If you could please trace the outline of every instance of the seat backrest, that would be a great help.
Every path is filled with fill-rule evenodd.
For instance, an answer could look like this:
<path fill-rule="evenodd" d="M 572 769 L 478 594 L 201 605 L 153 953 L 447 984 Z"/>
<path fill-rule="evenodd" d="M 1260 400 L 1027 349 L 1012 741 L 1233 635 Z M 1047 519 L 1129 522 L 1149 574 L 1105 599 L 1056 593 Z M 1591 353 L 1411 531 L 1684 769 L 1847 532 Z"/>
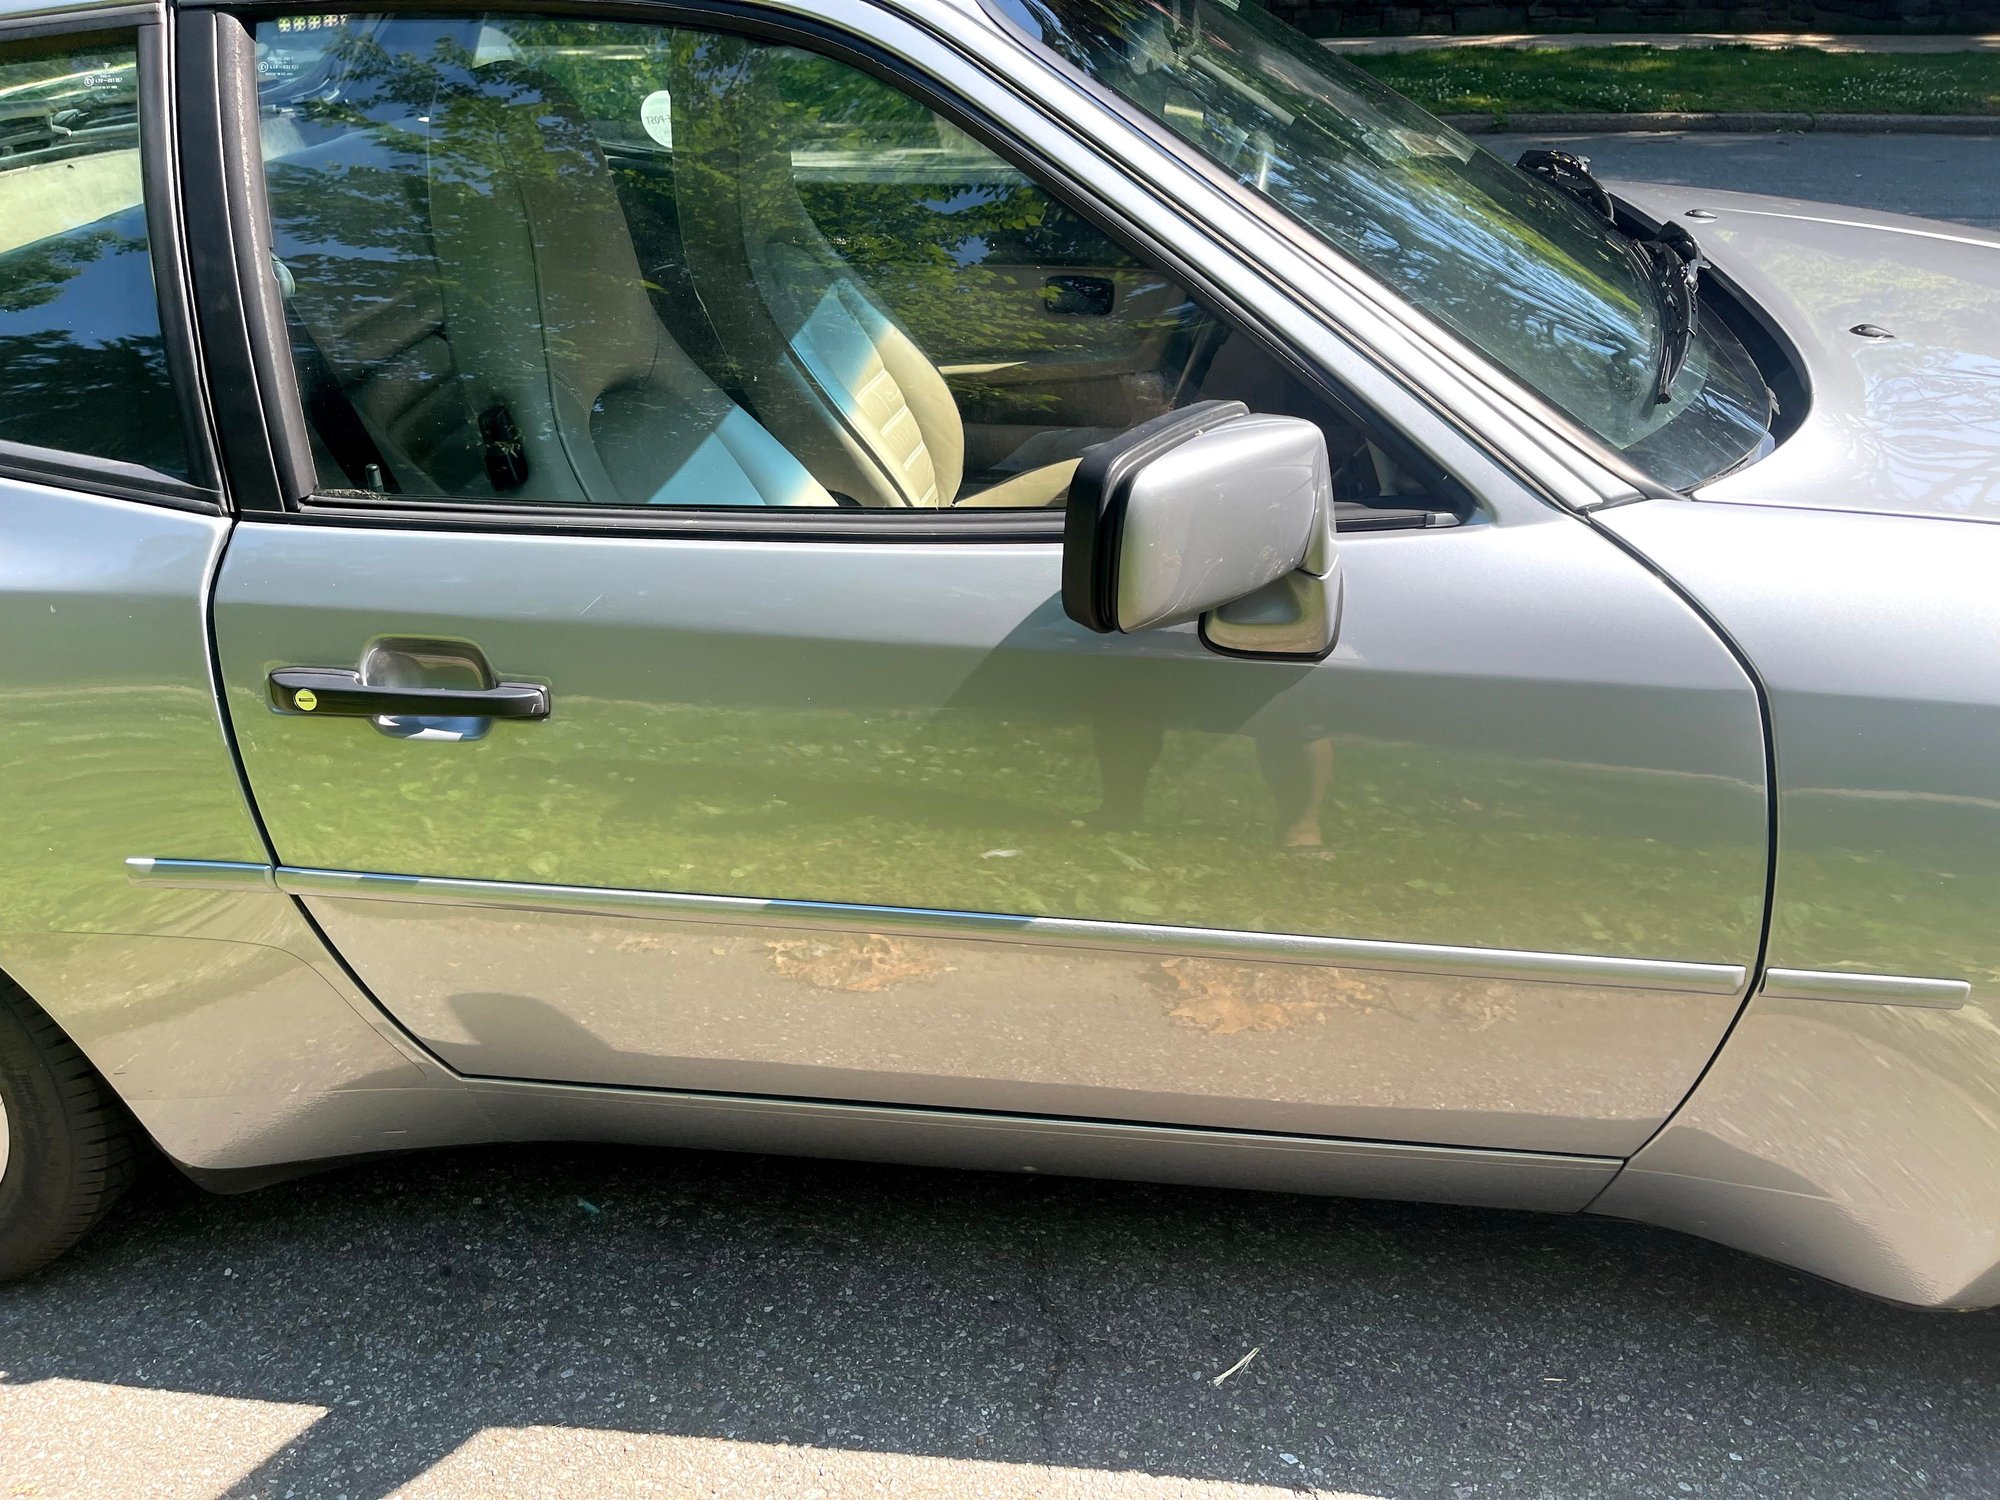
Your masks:
<path fill-rule="evenodd" d="M 834 504 L 805 468 L 698 368 L 667 333 L 650 303 L 608 165 L 580 113 L 554 82 L 507 61 L 482 65 L 433 57 L 429 30 L 413 27 L 358 55 L 340 79 L 336 106 L 273 139 L 281 151 L 267 166 L 276 253 L 294 287 L 287 299 L 403 491 L 455 496 L 636 505 Z"/>
<path fill-rule="evenodd" d="M 378 122 L 349 120 L 342 129 L 304 141 L 295 130 L 280 132 L 266 170 L 275 256 L 283 269 L 289 313 L 305 328 L 398 483 L 406 490 L 475 495 L 487 484 L 480 437 L 461 393 L 444 319 L 424 191 L 422 138 Z"/>
<path fill-rule="evenodd" d="M 510 61 L 478 66 L 439 65 L 427 117 L 430 218 L 448 333 L 484 431 L 511 430 L 527 462 L 518 498 L 675 505 L 830 505 L 834 502 L 801 463 L 705 375 L 671 338 L 652 309 L 609 165 L 579 110 L 554 81 Z"/>
<path fill-rule="evenodd" d="M 833 490 L 872 507 L 949 507 L 963 480 L 965 431 L 946 380 L 820 233 L 796 190 L 786 109 L 772 76 L 770 47 L 734 37 L 689 34 L 675 43 L 673 81 L 675 171 L 687 268 L 731 361 L 737 385 L 763 422 Z"/>

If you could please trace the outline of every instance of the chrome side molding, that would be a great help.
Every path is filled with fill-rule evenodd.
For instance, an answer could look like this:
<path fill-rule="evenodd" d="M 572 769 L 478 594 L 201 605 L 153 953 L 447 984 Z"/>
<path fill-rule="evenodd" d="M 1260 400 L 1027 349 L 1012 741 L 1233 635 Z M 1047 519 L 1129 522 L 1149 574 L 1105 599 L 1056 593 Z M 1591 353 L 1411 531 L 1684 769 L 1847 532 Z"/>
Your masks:
<path fill-rule="evenodd" d="M 1724 995 L 1744 992 L 1749 972 L 1743 966 L 1281 934 L 1161 925 L 778 899 L 767 899 L 280 867 L 274 872 L 278 888 L 296 896 L 377 899 L 688 921 L 987 940 L 1176 956 L 1191 956 Z"/>
<path fill-rule="evenodd" d="M 257 863 L 142 857 L 131 857 L 123 861 L 131 883 L 172 888 L 250 890 L 274 892 L 278 889 L 273 867 Z"/>
<path fill-rule="evenodd" d="M 1970 985 L 1966 981 L 1856 973 L 1768 968 L 1758 994 L 1772 998 L 1877 1004 L 1953 1010 L 1963 1007 L 1969 999 Z"/>
<path fill-rule="evenodd" d="M 171 888 L 279 891 L 296 896 L 356 898 L 629 917 L 959 938 L 1134 952 L 1710 994 L 1740 993 L 1749 975 L 1743 966 L 1100 921 L 783 899 L 770 899 L 288 867 L 239 862 L 133 857 L 124 861 L 130 881 Z M 1773 998 L 1957 1009 L 1969 1002 L 1970 985 L 1960 980 L 1771 968 L 1756 993 Z"/>

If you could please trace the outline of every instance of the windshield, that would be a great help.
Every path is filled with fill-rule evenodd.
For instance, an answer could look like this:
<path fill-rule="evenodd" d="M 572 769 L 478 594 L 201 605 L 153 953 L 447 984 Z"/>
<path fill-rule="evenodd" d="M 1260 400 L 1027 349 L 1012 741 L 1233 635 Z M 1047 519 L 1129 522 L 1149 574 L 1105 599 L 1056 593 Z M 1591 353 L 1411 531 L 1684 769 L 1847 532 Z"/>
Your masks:
<path fill-rule="evenodd" d="M 1644 261 L 1627 237 L 1548 182 L 1511 166 L 1252 3 L 1213 0 L 991 0 L 1017 26 L 1163 125 L 1446 325 L 1586 428 L 1664 483 L 1683 489 L 1737 464 L 1765 443 L 1771 412 L 1766 385 L 1738 341 L 1713 318 L 1706 319 L 1665 403 L 1657 399 L 1665 329 Z"/>

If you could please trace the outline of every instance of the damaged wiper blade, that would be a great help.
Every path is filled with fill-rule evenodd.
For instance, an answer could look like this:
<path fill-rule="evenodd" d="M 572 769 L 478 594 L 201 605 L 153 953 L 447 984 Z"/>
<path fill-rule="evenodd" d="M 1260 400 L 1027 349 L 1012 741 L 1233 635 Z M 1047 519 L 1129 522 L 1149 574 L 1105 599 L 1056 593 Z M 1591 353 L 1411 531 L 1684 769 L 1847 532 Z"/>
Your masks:
<path fill-rule="evenodd" d="M 1618 210 L 1605 186 L 1590 174 L 1590 158 L 1569 152 L 1531 151 L 1517 157 L 1513 165 L 1565 193 L 1628 238 L 1646 264 L 1646 280 L 1660 314 L 1660 363 L 1654 372 L 1653 405 L 1660 406 L 1671 399 L 1702 317 L 1702 270 L 1709 262 L 1683 224 L 1663 224 L 1651 234 L 1635 234 L 1618 223 Z"/>
<path fill-rule="evenodd" d="M 1670 401 L 1671 391 L 1696 336 L 1699 324 L 1699 277 L 1707 262 L 1690 232 L 1684 226 L 1669 223 L 1647 236 L 1633 236 L 1633 245 L 1646 260 L 1662 326 L 1660 355 L 1656 374 L 1655 405 Z"/>
<path fill-rule="evenodd" d="M 1700 272 L 1708 265 L 1690 231 L 1678 224 L 1667 224 L 1649 234 L 1631 232 L 1618 223 L 1615 205 L 1607 191 L 1590 170 L 1589 159 L 1569 152 L 1538 149 L 1522 152 L 1516 167 L 1543 180 L 1623 232 L 1642 257 L 1662 324 L 1662 343 L 1656 374 L 1654 404 L 1666 403 L 1698 330 L 1699 312 L 1698 287 Z"/>
<path fill-rule="evenodd" d="M 1546 149 L 1529 149 L 1517 158 L 1516 167 L 1544 180 L 1608 222 L 1615 222 L 1615 212 L 1608 192 L 1590 171 L 1589 159 L 1573 153 Z"/>

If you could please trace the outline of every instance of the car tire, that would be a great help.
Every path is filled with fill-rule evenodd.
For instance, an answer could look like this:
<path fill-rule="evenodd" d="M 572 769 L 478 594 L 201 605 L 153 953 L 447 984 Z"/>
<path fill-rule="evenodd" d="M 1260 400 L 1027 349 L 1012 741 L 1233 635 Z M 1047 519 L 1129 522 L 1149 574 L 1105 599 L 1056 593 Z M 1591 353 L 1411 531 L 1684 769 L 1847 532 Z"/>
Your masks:
<path fill-rule="evenodd" d="M 140 1135 L 123 1105 L 57 1024 L 17 988 L 0 976 L 0 1167 L 0 1283 L 27 1275 L 64 1253 L 94 1225 L 135 1175 L 139 1164 Z"/>

